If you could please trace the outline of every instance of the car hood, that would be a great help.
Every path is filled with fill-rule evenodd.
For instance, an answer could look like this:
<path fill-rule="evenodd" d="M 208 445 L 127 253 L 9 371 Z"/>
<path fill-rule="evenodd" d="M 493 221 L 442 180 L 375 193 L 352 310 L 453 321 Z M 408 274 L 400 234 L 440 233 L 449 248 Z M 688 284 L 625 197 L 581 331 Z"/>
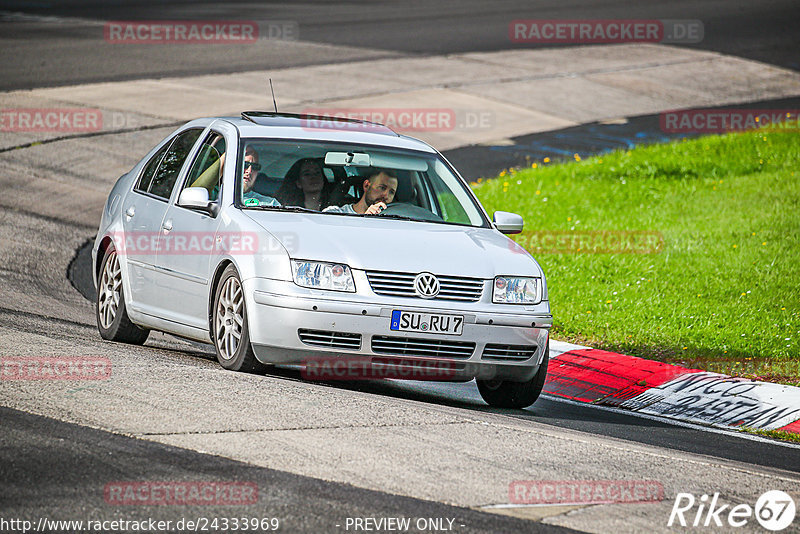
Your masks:
<path fill-rule="evenodd" d="M 291 258 L 344 263 L 355 269 L 408 272 L 430 271 L 435 274 L 482 278 L 487 279 L 499 275 L 516 275 L 541 276 L 542 270 L 529 254 L 504 235 L 493 229 L 399 220 L 379 217 L 362 217 L 327 214 L 315 214 L 246 210 L 248 216 L 282 243 Z"/>

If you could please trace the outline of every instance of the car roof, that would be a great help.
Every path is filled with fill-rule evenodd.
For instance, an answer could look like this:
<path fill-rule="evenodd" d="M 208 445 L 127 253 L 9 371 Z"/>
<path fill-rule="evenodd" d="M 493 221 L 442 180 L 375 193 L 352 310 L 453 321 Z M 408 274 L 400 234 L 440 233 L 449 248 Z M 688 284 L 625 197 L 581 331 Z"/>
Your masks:
<path fill-rule="evenodd" d="M 436 150 L 426 143 L 417 139 L 397 133 L 381 124 L 354 119 L 301 114 L 267 112 L 263 111 L 248 111 L 242 113 L 242 117 L 220 117 L 219 119 L 229 122 L 239 130 L 241 137 L 254 138 L 295 139 L 353 143 L 414 150 L 436 154 Z M 193 122 L 206 125 L 209 119 L 199 119 Z"/>

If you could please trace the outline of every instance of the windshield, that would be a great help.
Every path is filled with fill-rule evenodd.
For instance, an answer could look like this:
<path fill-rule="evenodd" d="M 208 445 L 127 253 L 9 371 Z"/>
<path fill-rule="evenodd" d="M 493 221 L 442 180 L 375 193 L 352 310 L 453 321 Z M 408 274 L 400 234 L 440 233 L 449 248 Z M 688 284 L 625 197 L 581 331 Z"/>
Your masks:
<path fill-rule="evenodd" d="M 332 216 L 378 215 L 385 217 L 474 226 L 488 226 L 487 222 L 471 193 L 438 155 L 380 147 L 313 141 L 282 141 L 259 139 L 243 139 L 239 148 L 238 182 L 236 188 L 239 203 L 243 209 L 310 210 Z"/>

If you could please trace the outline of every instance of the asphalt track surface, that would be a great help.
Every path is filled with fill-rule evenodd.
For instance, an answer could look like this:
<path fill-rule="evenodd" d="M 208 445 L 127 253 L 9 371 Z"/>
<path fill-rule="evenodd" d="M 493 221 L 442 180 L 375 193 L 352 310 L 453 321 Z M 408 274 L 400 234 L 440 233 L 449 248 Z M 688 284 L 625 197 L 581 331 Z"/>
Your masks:
<path fill-rule="evenodd" d="M 513 2 L 480 2 L 350 2 L 344 6 L 322 2 L 301 7 L 290 2 L 214 3 L 52 2 L 1 2 L 0 9 L 50 16 L 74 17 L 90 21 L 142 19 L 229 19 L 298 20 L 303 40 L 354 47 L 353 53 L 344 58 L 304 53 L 259 57 L 250 50 L 201 47 L 177 58 L 165 49 L 131 47 L 125 60 L 108 56 L 94 41 L 103 29 L 96 24 L 43 31 L 29 39 L 38 21 L 0 36 L 1 90 L 160 76 L 230 72 L 399 54 L 432 54 L 508 49 L 507 22 L 519 18 L 565 19 L 618 18 L 700 19 L 705 25 L 705 40 L 695 46 L 798 69 L 798 2 L 679 2 L 666 5 L 656 2 L 584 2 L 566 5 L 562 2 Z M 210 455 L 118 435 L 0 407 L 0 509 L 4 516 L 43 515 L 71 518 L 80 508 L 81 518 L 109 519 L 109 507 L 102 501 L 102 485 L 110 480 L 238 479 L 258 482 L 261 499 L 256 510 L 235 509 L 238 515 L 281 517 L 286 531 L 328 531 L 340 516 L 457 517 L 465 527 L 458 532 L 569 531 L 561 528 L 267 469 Z M 325 386 L 391 400 L 421 402 L 447 409 L 464 409 L 490 417 L 495 415 L 619 440 L 796 473 L 800 472 L 800 449 L 726 433 L 722 434 L 543 397 L 531 409 L 516 411 L 491 410 L 480 399 L 473 384 L 459 385 L 378 381 Z M 506 152 L 451 151 L 448 156 L 470 176 L 479 176 L 561 146 L 573 146 L 582 138 L 589 153 L 608 149 L 601 136 L 615 136 L 628 142 L 657 142 L 652 116 L 630 121 L 627 129 L 610 131 L 606 125 L 584 125 L 576 131 L 549 132 L 515 139 L 516 146 Z M 6 328 L 27 333 L 50 331 L 54 338 L 95 338 L 97 334 L 83 316 L 74 321 L 2 306 L 0 316 Z M 206 367 L 211 354 L 208 347 L 159 343 L 144 349 L 146 357 L 176 359 L 189 368 Z M 79 247 L 69 272 L 50 272 L 53 278 L 68 276 L 77 289 L 91 297 L 85 276 L 86 246 Z M 122 517 L 160 516 L 167 518 L 208 510 L 130 509 L 118 510 Z M 298 382 L 297 371 L 277 370 L 262 378 L 266 381 Z M 34 284 L 43 299 L 61 299 L 45 281 Z M 66 222 L 37 214 L 34 218 L 44 227 Z M 90 237 L 93 228 L 77 225 L 69 231 Z M 228 510 L 213 510 L 218 517 Z"/>
<path fill-rule="evenodd" d="M 47 1 L 0 1 L 0 10 L 46 16 L 77 18 L 87 21 L 63 27 L 45 23 L 25 23 L 6 28 L 0 42 L 0 90 L 154 77 L 233 72 L 346 61 L 362 57 L 445 54 L 472 51 L 490 51 L 551 45 L 516 44 L 509 41 L 509 22 L 519 19 L 655 19 L 700 20 L 705 32 L 701 43 L 679 45 L 715 51 L 800 70 L 797 46 L 800 41 L 800 4 L 793 0 L 640 1 L 618 0 L 564 2 L 560 0 L 439 1 L 413 0 L 398 2 L 392 0 L 335 2 L 243 1 L 232 3 L 221 2 Z M 278 49 L 266 55 L 257 47 L 246 45 L 182 45 L 178 55 L 172 47 L 103 45 L 103 20 L 219 20 L 290 21 L 298 24 L 300 41 L 351 47 L 353 52 L 329 54 L 322 50 L 286 52 Z"/>
<path fill-rule="evenodd" d="M 762 439 L 754 440 L 728 433 L 712 434 L 714 439 L 709 439 L 710 433 L 701 426 L 678 426 L 666 420 L 654 420 L 618 411 L 566 402 L 556 397 L 546 395 L 539 399 L 533 407 L 523 410 L 498 410 L 487 407 L 480 397 L 474 382 L 467 384 L 455 384 L 389 380 L 377 381 L 327 382 L 330 387 L 360 391 L 380 396 L 392 397 L 491 413 L 499 411 L 516 418 L 573 430 L 703 455 L 793 471 L 800 473 L 800 446 L 792 448 Z M 94 291 L 91 278 L 91 241 L 87 241 L 76 253 L 66 273 L 70 283 L 88 300 L 94 300 Z M 291 380 L 300 380 L 300 373 L 290 369 L 272 369 L 270 376 Z M 193 344 L 200 358 L 214 358 L 213 349 L 209 345 Z"/>
<path fill-rule="evenodd" d="M 553 396 L 544 395 L 530 408 L 523 410 L 498 410 L 488 407 L 481 399 L 474 384 L 455 384 L 389 380 L 377 381 L 327 382 L 329 387 L 359 391 L 376 395 L 462 408 L 489 413 L 500 412 L 516 418 L 573 430 L 708 456 L 792 471 L 800 473 L 800 447 L 790 447 L 761 439 L 755 440 L 726 433 L 711 434 L 701 426 L 678 426 L 667 421 L 640 417 L 617 410 L 610 410 L 567 402 Z M 90 272 L 91 240 L 79 248 L 68 269 L 67 276 L 75 288 L 89 301 L 93 298 L 92 280 L 85 274 Z M 300 381 L 300 373 L 290 369 L 274 369 L 267 374 L 273 377 Z M 212 347 L 194 343 L 200 358 L 213 358 Z"/>
<path fill-rule="evenodd" d="M 239 517 L 279 519 L 281 532 L 344 532 L 347 517 L 452 518 L 455 531 L 464 533 L 529 532 L 568 533 L 574 530 L 427 501 L 366 490 L 343 484 L 330 483 L 173 447 L 155 444 L 0 407 L 3 431 L 0 435 L 0 486 L 3 490 L 0 508 L 4 517 L 25 518 L 36 523 L 40 517 L 83 520 L 107 520 L 111 519 L 170 521 L 174 524 L 182 518 Z M 105 484 L 139 478 L 145 473 L 149 481 L 232 481 L 256 485 L 258 493 L 257 503 L 231 506 L 211 505 L 181 506 L 179 513 L 170 505 L 138 507 L 109 503 L 104 493 Z"/>

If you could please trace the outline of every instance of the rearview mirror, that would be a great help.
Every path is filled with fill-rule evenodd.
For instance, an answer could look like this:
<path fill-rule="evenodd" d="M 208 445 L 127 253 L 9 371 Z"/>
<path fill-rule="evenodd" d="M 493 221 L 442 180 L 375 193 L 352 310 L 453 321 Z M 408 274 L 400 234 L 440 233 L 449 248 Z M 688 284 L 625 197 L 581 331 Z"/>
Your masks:
<path fill-rule="evenodd" d="M 365 153 L 343 152 L 327 152 L 325 158 L 325 165 L 348 166 L 369 167 L 371 164 L 370 155 Z"/>
<path fill-rule="evenodd" d="M 178 201 L 178 206 L 189 208 L 202 210 L 212 216 L 216 216 L 217 207 L 217 203 L 209 200 L 209 194 L 207 189 L 203 187 L 188 187 L 181 192 Z"/>
<path fill-rule="evenodd" d="M 495 227 L 503 234 L 517 234 L 522 232 L 524 223 L 522 216 L 514 213 L 499 211 L 495 211 L 492 219 Z"/>

